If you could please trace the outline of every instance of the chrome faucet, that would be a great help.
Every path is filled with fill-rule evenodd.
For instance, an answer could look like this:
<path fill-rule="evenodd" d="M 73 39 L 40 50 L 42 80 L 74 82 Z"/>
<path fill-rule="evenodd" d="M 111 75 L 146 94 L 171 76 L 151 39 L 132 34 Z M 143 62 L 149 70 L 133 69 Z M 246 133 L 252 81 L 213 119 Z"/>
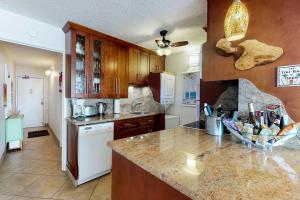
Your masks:
<path fill-rule="evenodd" d="M 137 107 L 143 103 L 141 102 L 132 102 L 131 108 L 132 106 L 132 112 L 137 112 L 138 111 Z"/>

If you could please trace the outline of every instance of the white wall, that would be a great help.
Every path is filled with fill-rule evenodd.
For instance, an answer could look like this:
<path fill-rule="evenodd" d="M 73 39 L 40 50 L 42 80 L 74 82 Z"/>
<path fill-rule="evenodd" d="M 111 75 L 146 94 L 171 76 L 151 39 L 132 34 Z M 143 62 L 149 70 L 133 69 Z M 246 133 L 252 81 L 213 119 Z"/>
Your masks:
<path fill-rule="evenodd" d="M 1 9 L 0 10 L 0 21 L 1 27 L 0 36 L 0 40 L 8 41 L 11 42 L 40 48 L 54 51 L 59 52 L 65 52 L 65 35 L 61 28 L 62 27 L 56 27 L 40 21 L 27 17 L 20 15 Z"/>
<path fill-rule="evenodd" d="M 179 52 L 181 53 L 171 54 L 172 55 L 166 57 L 166 71 L 173 73 L 176 75 L 176 83 L 175 100 L 175 104 L 170 106 L 167 110 L 166 114 L 175 115 L 180 116 L 180 124 L 186 124 L 192 122 L 197 121 L 197 108 L 195 107 L 186 106 L 182 105 L 182 87 L 183 83 L 182 78 L 182 72 L 186 71 L 188 69 L 189 65 L 189 55 L 191 55 L 187 52 Z"/>
<path fill-rule="evenodd" d="M 44 123 L 48 123 L 48 78 L 49 77 L 45 76 L 45 68 L 38 67 L 16 66 L 16 76 L 18 77 L 22 77 L 25 75 L 30 76 L 28 77 L 43 78 L 44 80 Z M 17 111 L 19 111 L 18 109 L 17 107 Z M 17 92 L 17 87 L 16 90 Z M 32 105 L 27 105 L 30 106 Z"/>
<path fill-rule="evenodd" d="M 60 147 L 62 144 L 62 116 L 62 93 L 59 92 L 59 78 L 58 73 L 61 72 L 62 68 L 62 61 L 61 59 L 57 61 L 53 67 L 54 69 L 57 73 L 56 75 L 54 74 L 50 75 L 48 79 L 48 107 L 48 122 L 49 126 L 52 130 L 56 136 L 60 143 Z"/>
<path fill-rule="evenodd" d="M 7 53 L 4 47 L 0 45 L 0 158 L 2 157 L 5 151 L 5 110 L 3 106 L 3 91 L 2 87 L 4 82 L 4 65 L 7 64 L 10 72 L 11 76 L 14 76 L 14 73 L 15 67 L 11 59 Z"/>
<path fill-rule="evenodd" d="M 65 35 L 61 27 L 56 27 L 46 23 L 24 16 L 20 15 L 1 9 L 0 10 L 0 25 L 1 23 L 0 40 L 1 40 L 24 45 L 53 51 L 63 53 L 65 52 Z M 66 138 L 66 126 L 64 121 L 62 125 L 62 129 L 60 133 L 62 140 L 62 168 L 65 169 L 66 161 L 66 144 L 65 146 Z M 57 116 L 57 119 L 61 120 L 63 119 L 63 115 L 61 110 L 61 116 Z M 63 72 L 64 70 L 65 60 L 63 63 Z M 56 107 L 62 110 L 63 107 Z M 57 81 L 52 80 L 52 84 Z M 51 125 L 56 124 L 51 121 Z M 49 85 L 51 81 L 49 78 Z M 63 92 L 63 96 L 65 96 L 64 91 Z M 1 125 L 0 129 L 3 127 Z M 53 129 L 57 128 L 51 127 Z M 56 129 L 59 130 L 59 128 Z M 1 142 L 2 141 L 0 137 Z"/>

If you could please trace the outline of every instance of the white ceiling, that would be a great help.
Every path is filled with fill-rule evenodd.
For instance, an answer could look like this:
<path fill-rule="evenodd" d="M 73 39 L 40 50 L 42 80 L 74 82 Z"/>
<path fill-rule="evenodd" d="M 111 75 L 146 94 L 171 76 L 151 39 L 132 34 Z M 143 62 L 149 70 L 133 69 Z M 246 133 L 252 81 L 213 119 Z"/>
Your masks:
<path fill-rule="evenodd" d="M 31 17 L 59 27 L 62 27 L 69 20 L 79 23 L 97 30 L 130 42 L 152 49 L 156 47 L 154 41 L 160 38 L 159 33 L 163 28 L 169 30 L 169 34 L 167 38 L 174 42 L 184 40 L 188 40 L 190 44 L 186 47 L 175 48 L 179 51 L 197 47 L 206 41 L 206 34 L 201 28 L 206 25 L 206 15 L 207 5 L 206 0 L 1 0 L 0 3 L 1 8 L 23 15 Z"/>
<path fill-rule="evenodd" d="M 62 58 L 62 54 L 45 50 L 30 47 L 6 42 L 0 42 L 0 45 L 3 46 L 16 66 L 25 67 L 36 67 L 48 69 L 48 68 L 53 67 L 58 63 L 60 62 Z"/>

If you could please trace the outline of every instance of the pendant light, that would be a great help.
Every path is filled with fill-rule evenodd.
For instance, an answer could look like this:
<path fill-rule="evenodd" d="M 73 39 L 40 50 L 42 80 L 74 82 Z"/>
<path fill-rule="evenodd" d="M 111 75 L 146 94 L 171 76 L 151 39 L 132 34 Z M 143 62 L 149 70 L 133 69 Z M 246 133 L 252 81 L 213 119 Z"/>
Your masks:
<path fill-rule="evenodd" d="M 229 8 L 226 15 L 224 24 L 225 38 L 229 41 L 234 41 L 239 40 L 245 37 L 247 31 L 249 20 L 249 16 L 247 8 L 244 3 L 241 2 L 241 0 L 234 0 L 230 7 Z"/>

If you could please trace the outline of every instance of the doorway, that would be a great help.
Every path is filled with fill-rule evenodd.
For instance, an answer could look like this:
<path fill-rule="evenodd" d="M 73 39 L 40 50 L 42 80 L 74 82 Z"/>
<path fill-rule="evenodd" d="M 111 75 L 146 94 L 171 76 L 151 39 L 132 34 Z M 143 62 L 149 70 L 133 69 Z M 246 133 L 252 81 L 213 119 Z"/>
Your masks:
<path fill-rule="evenodd" d="M 23 122 L 24 124 L 24 128 L 27 128 L 44 126 L 44 79 L 42 78 L 38 78 L 26 76 L 22 77 L 17 77 L 17 110 L 21 112 L 24 116 Z"/>

